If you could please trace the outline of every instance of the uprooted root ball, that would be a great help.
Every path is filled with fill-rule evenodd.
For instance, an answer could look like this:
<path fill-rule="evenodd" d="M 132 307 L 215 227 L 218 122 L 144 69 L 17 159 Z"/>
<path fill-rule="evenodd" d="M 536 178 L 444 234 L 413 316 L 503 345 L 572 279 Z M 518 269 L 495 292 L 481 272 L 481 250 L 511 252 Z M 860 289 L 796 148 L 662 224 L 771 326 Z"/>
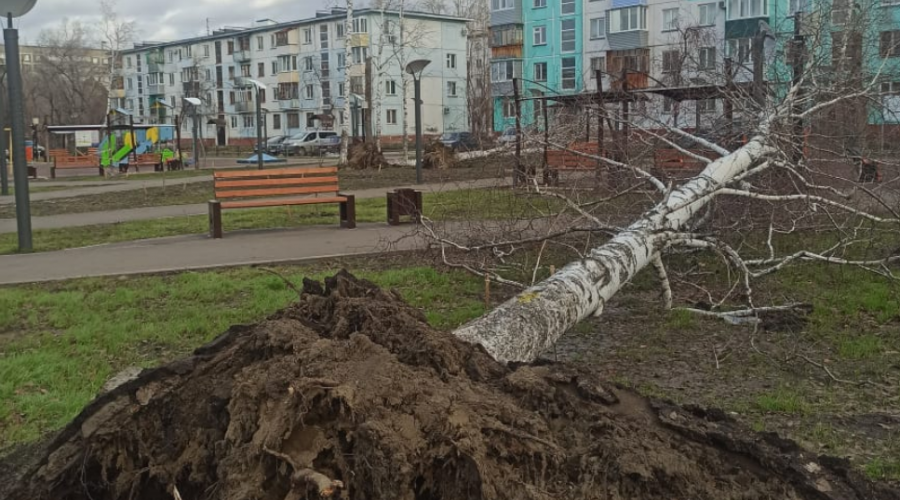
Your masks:
<path fill-rule="evenodd" d="M 0 476 L 0 499 L 257 499 L 276 500 L 327 497 L 352 499 L 455 500 L 496 499 L 898 499 L 897 492 L 861 480 L 840 461 L 808 455 L 789 442 L 743 430 L 720 413 L 648 401 L 628 391 L 605 387 L 587 372 L 558 364 L 505 366 L 493 361 L 483 350 L 427 326 L 421 313 L 390 292 L 341 272 L 323 285 L 308 281 L 297 304 L 256 325 L 234 328 L 188 358 L 148 372 L 98 398 L 48 445 L 46 453 L 14 478 Z"/>

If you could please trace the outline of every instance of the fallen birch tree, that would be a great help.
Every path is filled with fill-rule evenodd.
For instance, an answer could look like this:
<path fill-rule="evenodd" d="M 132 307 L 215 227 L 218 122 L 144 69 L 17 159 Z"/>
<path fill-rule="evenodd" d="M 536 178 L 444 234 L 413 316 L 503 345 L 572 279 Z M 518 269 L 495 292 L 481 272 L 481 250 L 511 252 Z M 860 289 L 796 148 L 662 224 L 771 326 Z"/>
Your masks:
<path fill-rule="evenodd" d="M 672 291 L 661 255 L 673 249 L 701 249 L 716 252 L 739 276 L 734 287 L 740 286 L 748 309 L 742 309 L 740 316 L 762 308 L 753 303 L 751 280 L 803 260 L 861 267 L 892 279 L 896 278 L 890 267 L 900 256 L 888 254 L 876 258 L 855 259 L 840 253 L 866 239 L 859 235 L 865 224 L 896 229 L 899 221 L 895 178 L 876 188 L 866 187 L 865 172 L 842 176 L 837 184 L 852 187 L 845 191 L 828 182 L 839 177 L 833 174 L 827 161 L 862 165 L 862 155 L 845 144 L 842 152 L 836 138 L 855 133 L 858 140 L 865 140 L 865 124 L 852 123 L 851 110 L 861 105 L 863 111 L 880 97 L 879 82 L 883 80 L 880 67 L 874 75 L 860 75 L 853 65 L 834 67 L 822 64 L 822 57 L 807 57 L 802 77 L 791 84 L 780 99 L 772 90 L 762 103 L 748 92 L 733 90 L 732 101 L 747 102 L 745 116 L 754 117 L 753 137 L 732 151 L 714 141 L 683 129 L 676 123 L 664 123 L 649 110 L 641 119 L 618 116 L 616 120 L 628 119 L 631 127 L 643 132 L 640 140 L 670 148 L 706 165 L 699 174 L 675 186 L 635 161 L 618 161 L 569 149 L 570 153 L 596 159 L 605 170 L 626 172 L 656 192 L 657 202 L 625 228 L 542 281 L 523 290 L 497 308 L 454 331 L 459 338 L 482 345 L 497 360 L 530 362 L 546 351 L 567 331 L 588 317 L 601 315 L 608 301 L 642 270 L 652 265 L 658 273 L 665 302 L 671 309 Z M 772 205 L 773 221 L 768 228 L 769 257 L 745 257 L 714 233 L 697 231 L 719 197 Z M 810 249 L 777 256 L 772 243 L 773 233 L 794 233 L 801 220 L 822 216 L 838 238 L 837 243 L 821 252 Z M 554 137 L 536 133 L 529 142 L 565 150 L 579 125 L 578 118 L 568 115 Z M 581 204 L 532 180 L 537 191 L 566 200 L 567 208 L 597 227 L 610 226 L 581 207 Z M 793 227 L 781 228 L 775 223 L 775 212 L 784 206 L 802 205 L 802 212 L 789 213 Z M 720 156 L 713 161 L 691 152 L 682 142 L 684 140 Z M 809 152 L 832 155 L 825 163 L 825 168 L 808 160 Z M 703 311 L 704 314 L 727 316 L 728 312 Z M 846 44 L 843 52 L 834 52 L 850 58 Z M 823 46 L 809 47 L 810 55 Z M 779 180 L 773 190 L 772 176 Z M 739 228 L 739 217 L 731 222 Z M 829 137 L 829 125 L 836 131 Z"/>

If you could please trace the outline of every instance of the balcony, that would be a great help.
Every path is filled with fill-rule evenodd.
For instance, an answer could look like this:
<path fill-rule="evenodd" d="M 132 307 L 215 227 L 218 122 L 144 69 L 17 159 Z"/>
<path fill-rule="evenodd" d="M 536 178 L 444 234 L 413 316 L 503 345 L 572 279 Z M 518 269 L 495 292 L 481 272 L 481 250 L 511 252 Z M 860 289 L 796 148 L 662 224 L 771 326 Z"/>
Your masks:
<path fill-rule="evenodd" d="M 249 81 L 251 77 L 239 76 L 235 76 L 232 80 L 232 84 L 235 88 L 239 89 L 254 88 L 254 85 Z"/>
<path fill-rule="evenodd" d="M 234 62 L 239 63 L 246 63 L 251 61 L 251 52 L 248 48 L 247 50 L 236 50 L 233 54 L 233 58 Z"/>
<path fill-rule="evenodd" d="M 296 71 L 287 71 L 278 73 L 277 79 L 277 83 L 281 84 L 284 83 L 299 83 L 299 73 Z"/>
<path fill-rule="evenodd" d="M 253 102 L 247 101 L 240 102 L 234 102 L 234 109 L 236 113 L 255 113 L 255 107 Z"/>
<path fill-rule="evenodd" d="M 351 47 L 369 47 L 369 33 L 355 33 L 350 35 L 350 43 Z"/>
<path fill-rule="evenodd" d="M 110 98 L 121 99 L 125 98 L 125 92 L 124 88 L 120 88 L 122 89 L 111 89 L 110 92 L 109 96 Z"/>
<path fill-rule="evenodd" d="M 165 84 L 156 84 L 154 85 L 147 85 L 147 95 L 161 95 L 165 94 Z"/>
<path fill-rule="evenodd" d="M 280 109 L 285 110 L 295 110 L 300 108 L 300 99 L 281 99 L 279 101 Z"/>
<path fill-rule="evenodd" d="M 194 97 L 199 96 L 200 92 L 200 82 L 196 81 L 192 82 L 185 82 L 182 84 L 183 90 L 183 94 L 187 97 Z"/>

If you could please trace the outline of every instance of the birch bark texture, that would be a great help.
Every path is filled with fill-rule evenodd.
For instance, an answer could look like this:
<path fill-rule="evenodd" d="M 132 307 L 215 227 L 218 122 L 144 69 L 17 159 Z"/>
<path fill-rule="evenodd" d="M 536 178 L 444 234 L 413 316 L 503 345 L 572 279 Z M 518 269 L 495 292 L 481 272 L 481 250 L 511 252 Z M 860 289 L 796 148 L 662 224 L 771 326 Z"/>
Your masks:
<path fill-rule="evenodd" d="M 715 197 L 718 191 L 762 160 L 768 154 L 774 153 L 775 149 L 767 145 L 763 135 L 759 135 L 737 150 L 712 162 L 696 177 L 668 193 L 664 199 L 627 228 L 605 243 L 592 249 L 583 259 L 572 262 L 544 281 L 532 286 L 485 315 L 461 327 L 453 333 L 461 339 L 483 346 L 492 357 L 503 362 L 531 362 L 552 346 L 565 332 L 592 315 L 599 316 L 610 299 L 640 271 L 653 262 L 660 251 L 679 234 L 679 230 Z"/>

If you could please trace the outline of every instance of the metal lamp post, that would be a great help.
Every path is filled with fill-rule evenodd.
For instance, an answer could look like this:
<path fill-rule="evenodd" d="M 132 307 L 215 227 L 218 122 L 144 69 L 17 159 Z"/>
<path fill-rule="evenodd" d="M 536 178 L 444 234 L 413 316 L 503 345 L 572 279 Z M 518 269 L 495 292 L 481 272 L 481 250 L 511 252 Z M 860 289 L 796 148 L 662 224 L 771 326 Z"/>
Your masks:
<path fill-rule="evenodd" d="M 8 80 L 8 97 L 12 134 L 11 152 L 13 163 L 17 224 L 19 251 L 28 252 L 32 250 L 32 231 L 31 227 L 27 164 L 25 156 L 25 125 L 20 62 L 19 57 L 18 30 L 13 27 L 13 18 L 23 16 L 34 7 L 36 0 L 0 0 L 0 11 L 7 19 L 8 25 L 4 31 L 5 51 Z"/>
<path fill-rule="evenodd" d="M 422 184 L 422 122 L 421 107 L 422 103 L 421 94 L 421 79 L 422 73 L 431 61 L 424 59 L 419 59 L 408 63 L 406 67 L 406 72 L 410 74 L 414 80 L 414 96 L 416 136 L 416 184 Z"/>
<path fill-rule="evenodd" d="M 260 97 L 261 90 L 268 88 L 265 84 L 257 80 L 245 77 L 242 80 L 249 83 L 255 87 L 256 95 L 256 122 L 257 144 L 257 166 L 260 171 L 264 168 L 263 154 L 262 109 Z"/>
<path fill-rule="evenodd" d="M 194 168 L 195 170 L 199 169 L 199 152 L 198 137 L 199 133 L 198 114 L 198 110 L 202 102 L 199 98 L 191 97 L 186 97 L 182 99 L 192 106 L 192 153 L 194 160 Z"/>

